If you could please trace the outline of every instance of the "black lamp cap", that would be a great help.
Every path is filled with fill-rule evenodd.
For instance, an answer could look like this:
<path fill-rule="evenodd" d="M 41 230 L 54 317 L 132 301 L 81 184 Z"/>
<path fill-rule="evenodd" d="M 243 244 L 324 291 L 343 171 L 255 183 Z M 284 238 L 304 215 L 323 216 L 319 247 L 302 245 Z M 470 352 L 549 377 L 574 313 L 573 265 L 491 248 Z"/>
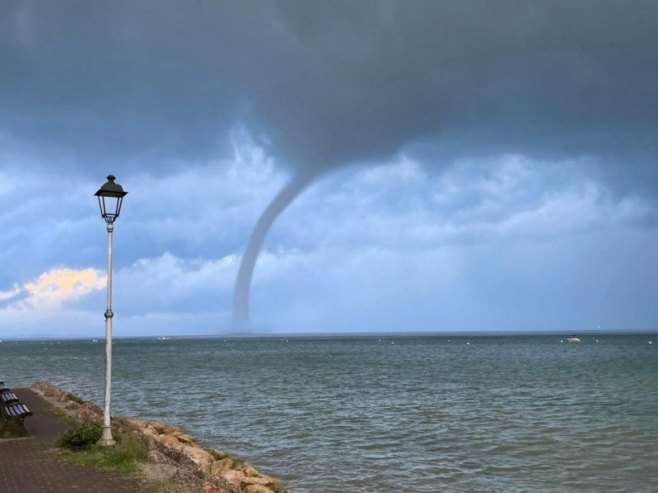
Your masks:
<path fill-rule="evenodd" d="M 108 175 L 107 178 L 108 181 L 93 195 L 100 197 L 115 197 L 120 198 L 124 197 L 128 193 L 123 190 L 120 184 L 114 182 L 116 178 L 114 175 Z"/>

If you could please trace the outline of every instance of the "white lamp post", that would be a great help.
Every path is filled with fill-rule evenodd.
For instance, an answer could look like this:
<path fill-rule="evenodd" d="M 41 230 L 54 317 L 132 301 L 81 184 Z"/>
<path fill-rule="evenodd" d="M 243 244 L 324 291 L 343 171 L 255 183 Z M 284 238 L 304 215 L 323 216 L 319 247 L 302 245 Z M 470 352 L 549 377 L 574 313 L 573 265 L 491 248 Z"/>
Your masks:
<path fill-rule="evenodd" d="M 101 215 L 107 224 L 108 242 L 107 294 L 107 307 L 105 313 L 105 385 L 104 408 L 104 418 L 101 438 L 98 443 L 103 446 L 113 446 L 115 442 L 112 436 L 110 416 L 111 392 L 112 344 L 112 319 L 114 315 L 112 311 L 112 240 L 115 220 L 119 217 L 124 196 L 127 194 L 119 184 L 115 182 L 115 176 L 109 175 L 106 182 L 95 194 L 98 198 Z"/>

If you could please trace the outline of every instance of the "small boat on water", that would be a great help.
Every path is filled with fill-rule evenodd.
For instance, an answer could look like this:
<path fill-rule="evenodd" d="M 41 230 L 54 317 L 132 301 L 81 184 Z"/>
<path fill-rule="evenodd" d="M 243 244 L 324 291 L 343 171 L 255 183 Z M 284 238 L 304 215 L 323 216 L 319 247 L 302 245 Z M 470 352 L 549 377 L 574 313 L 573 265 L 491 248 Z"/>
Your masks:
<path fill-rule="evenodd" d="M 568 343 L 578 343 L 582 342 L 580 338 L 574 335 L 572 335 L 565 338 L 564 341 Z"/>

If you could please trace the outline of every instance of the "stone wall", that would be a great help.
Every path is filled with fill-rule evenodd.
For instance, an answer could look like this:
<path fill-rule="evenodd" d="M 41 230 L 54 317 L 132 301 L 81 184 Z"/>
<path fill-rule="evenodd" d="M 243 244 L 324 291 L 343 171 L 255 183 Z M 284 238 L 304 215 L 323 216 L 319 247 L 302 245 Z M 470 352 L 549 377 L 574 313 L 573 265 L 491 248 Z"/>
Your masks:
<path fill-rule="evenodd" d="M 149 460 L 154 466 L 173 465 L 168 474 L 180 476 L 193 476 L 202 480 L 203 484 L 202 493 L 280 493 L 280 481 L 260 472 L 252 466 L 216 449 L 206 448 L 196 444 L 194 438 L 179 428 L 169 424 L 157 421 L 147 421 L 135 418 L 117 416 L 112 418 L 113 429 L 135 432 L 148 442 L 150 451 Z M 99 407 L 47 382 L 40 381 L 32 385 L 34 389 L 47 399 L 78 419 L 102 422 L 103 414 Z M 287 489 L 285 493 L 294 493 Z"/>

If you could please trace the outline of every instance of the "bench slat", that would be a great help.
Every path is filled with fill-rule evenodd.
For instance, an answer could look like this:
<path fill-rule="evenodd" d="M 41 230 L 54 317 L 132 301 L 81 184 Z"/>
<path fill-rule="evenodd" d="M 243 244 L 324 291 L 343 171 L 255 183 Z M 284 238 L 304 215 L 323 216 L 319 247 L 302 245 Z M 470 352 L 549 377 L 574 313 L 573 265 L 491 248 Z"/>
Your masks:
<path fill-rule="evenodd" d="M 29 410 L 25 404 L 18 402 L 5 406 L 5 412 L 8 417 L 16 419 L 17 418 L 23 418 L 34 414 Z"/>
<path fill-rule="evenodd" d="M 12 402 L 17 402 L 18 400 L 17 396 L 11 391 L 8 389 L 4 389 L 6 390 L 0 390 L 0 399 L 4 404 L 8 404 Z"/>

